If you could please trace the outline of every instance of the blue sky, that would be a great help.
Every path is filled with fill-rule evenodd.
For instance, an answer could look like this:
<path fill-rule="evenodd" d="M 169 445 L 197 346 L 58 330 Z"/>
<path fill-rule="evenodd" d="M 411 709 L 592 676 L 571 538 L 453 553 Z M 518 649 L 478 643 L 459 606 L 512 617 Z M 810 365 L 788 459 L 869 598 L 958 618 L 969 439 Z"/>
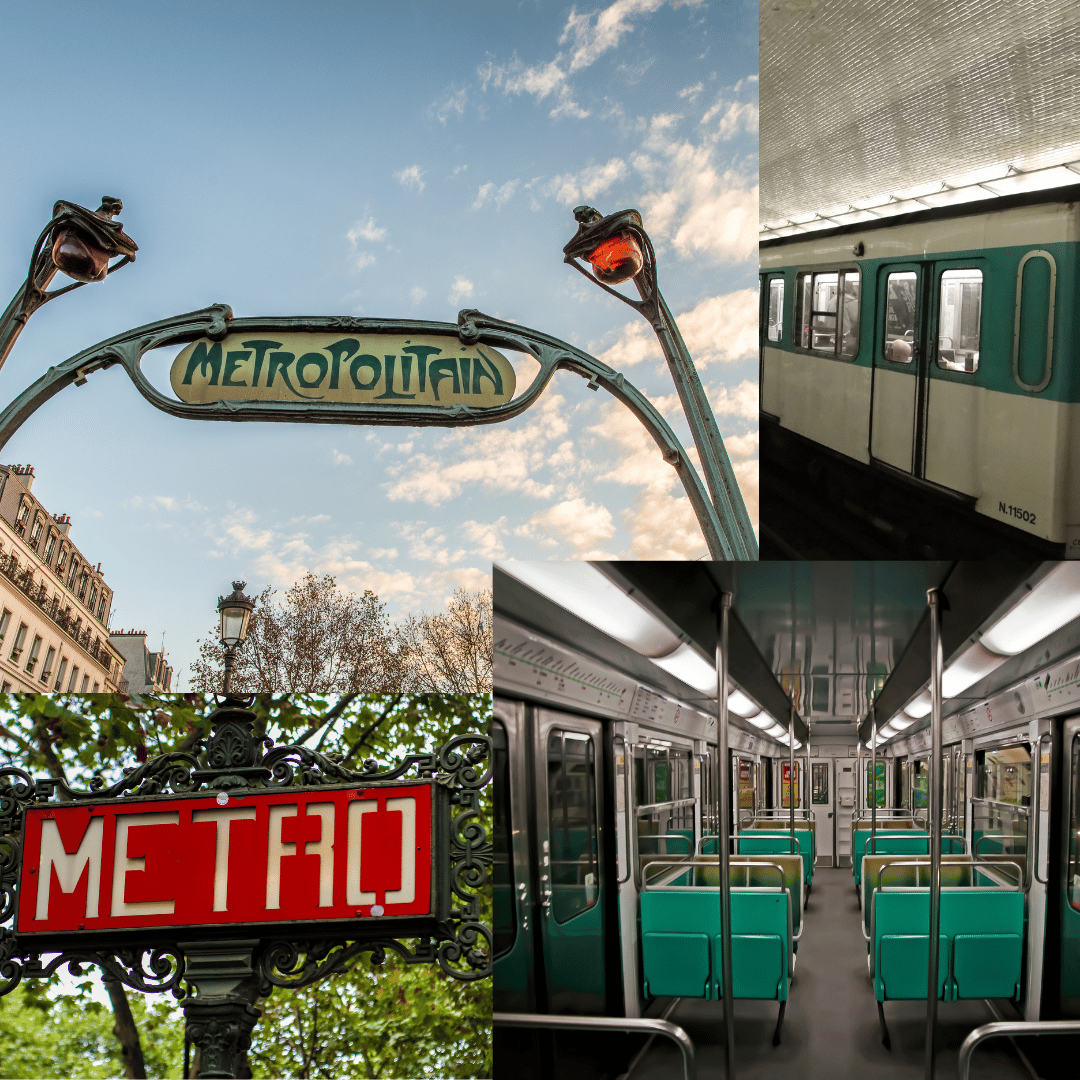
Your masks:
<path fill-rule="evenodd" d="M 698 365 L 756 521 L 757 4 L 629 0 L 578 6 L 538 3 L 187 3 L 5 4 L 5 67 L 0 79 L 8 127 L 0 177 L 4 214 L 0 293 L 13 295 L 55 198 L 96 206 L 104 193 L 124 199 L 123 226 L 141 247 L 135 265 L 43 308 L 31 321 L 0 375 L 2 400 L 10 400 L 52 364 L 127 328 L 222 301 L 239 316 L 339 314 L 446 320 L 468 306 L 554 334 L 606 360 L 642 388 L 689 443 L 666 368 L 644 321 L 562 263 L 561 248 L 576 230 L 571 208 L 586 201 L 606 212 L 637 206 L 657 247 L 661 285 Z M 176 420 L 150 407 L 116 367 L 62 393 L 28 421 L 2 452 L 3 462 L 35 465 L 35 492 L 52 512 L 71 514 L 73 539 L 116 591 L 112 627 L 144 629 L 164 645 L 182 680 L 232 578 L 283 589 L 309 569 L 381 596 L 393 617 L 440 609 L 454 588 L 484 586 L 494 558 L 700 558 L 706 548 L 673 472 L 625 410 L 572 374 L 558 374 L 537 405 L 514 421 L 483 428 L 427 429 L 209 423 Z M 160 386 L 167 382 L 168 356 L 147 369 Z"/>

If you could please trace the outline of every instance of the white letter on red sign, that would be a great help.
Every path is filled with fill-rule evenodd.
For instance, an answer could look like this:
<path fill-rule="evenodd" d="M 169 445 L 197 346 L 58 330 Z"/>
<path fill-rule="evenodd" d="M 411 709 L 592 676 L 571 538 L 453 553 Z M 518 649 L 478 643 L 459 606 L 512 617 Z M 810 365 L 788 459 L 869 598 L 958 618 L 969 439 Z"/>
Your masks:
<path fill-rule="evenodd" d="M 86 907 L 86 917 L 98 917 L 104 818 L 91 818 L 75 854 L 69 854 L 64 848 L 56 821 L 52 819 L 42 820 L 35 921 L 48 919 L 51 872 L 55 867 L 61 892 L 72 893 L 79 882 L 84 868 L 89 865 Z"/>
<path fill-rule="evenodd" d="M 113 867 L 112 916 L 174 914 L 175 900 L 159 901 L 144 901 L 128 903 L 125 899 L 126 875 L 129 871 L 142 871 L 145 866 L 145 857 L 130 858 L 127 854 L 129 829 L 133 827 L 174 824 L 179 824 L 179 811 L 144 814 L 117 814 L 116 819 L 116 834 Z"/>
<path fill-rule="evenodd" d="M 270 806 L 266 899 L 265 907 L 269 910 L 280 909 L 280 866 L 282 858 L 297 854 L 297 842 L 283 842 L 282 837 L 283 820 L 298 818 L 299 805 L 295 804 Z M 302 854 L 317 855 L 320 859 L 319 890 L 318 906 L 333 906 L 333 844 L 335 808 L 332 803 L 307 804 L 305 816 L 320 818 L 320 839 L 316 841 L 304 841 Z"/>
<path fill-rule="evenodd" d="M 192 823 L 211 821 L 217 821 L 213 911 L 227 911 L 227 898 L 230 824 L 234 820 L 255 820 L 256 812 L 254 806 L 236 808 L 197 810 L 192 813 Z"/>
<path fill-rule="evenodd" d="M 377 800 L 366 800 L 351 802 L 348 809 L 348 849 L 346 902 L 351 906 L 377 903 L 378 891 L 362 890 L 361 884 L 370 877 L 374 881 L 384 875 L 400 887 L 385 890 L 384 903 L 408 903 L 415 899 L 415 863 L 416 799 L 411 797 L 386 800 L 386 811 L 378 812 Z M 382 831 L 375 823 L 385 818 L 386 833 L 395 834 L 400 821 L 400 843 L 395 843 L 395 851 L 387 851 L 377 848 L 362 855 L 363 817 L 374 812 L 371 834 L 377 836 Z"/>

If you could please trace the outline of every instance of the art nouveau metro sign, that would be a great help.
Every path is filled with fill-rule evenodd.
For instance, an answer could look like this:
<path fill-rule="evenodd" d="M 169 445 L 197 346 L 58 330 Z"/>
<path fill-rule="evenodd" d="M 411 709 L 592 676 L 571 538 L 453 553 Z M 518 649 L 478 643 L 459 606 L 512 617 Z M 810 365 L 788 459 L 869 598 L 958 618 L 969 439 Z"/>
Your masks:
<path fill-rule="evenodd" d="M 157 928 L 235 928 L 239 923 L 273 932 L 272 924 L 320 923 L 320 930 L 346 929 L 350 937 L 368 931 L 392 935 L 405 919 L 411 924 L 437 916 L 433 872 L 433 791 L 430 782 L 362 787 L 239 791 L 199 796 L 35 806 L 26 810 L 16 932 L 25 941 Z"/>

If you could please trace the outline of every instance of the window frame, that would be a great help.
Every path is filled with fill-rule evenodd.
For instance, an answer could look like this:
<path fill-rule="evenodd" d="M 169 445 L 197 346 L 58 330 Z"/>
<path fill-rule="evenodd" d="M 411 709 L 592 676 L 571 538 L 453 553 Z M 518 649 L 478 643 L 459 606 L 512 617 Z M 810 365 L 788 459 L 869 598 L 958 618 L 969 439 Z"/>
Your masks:
<path fill-rule="evenodd" d="M 853 363 L 858 359 L 863 343 L 863 328 L 862 309 L 864 290 L 862 267 L 857 263 L 845 262 L 811 267 L 800 267 L 795 270 L 795 283 L 792 302 L 791 343 L 793 348 L 802 353 Z M 803 283 L 808 277 L 810 281 L 810 319 L 817 315 L 828 315 L 835 318 L 836 324 L 833 350 L 828 350 L 802 344 L 802 306 L 804 291 Z M 841 352 L 843 336 L 842 329 L 845 298 L 844 291 L 845 275 L 854 274 L 858 283 L 857 311 L 859 316 L 854 351 L 850 353 Z M 837 306 L 835 312 L 815 311 L 813 306 L 814 278 L 826 274 L 837 274 Z M 810 327 L 811 341 L 813 331 Z"/>

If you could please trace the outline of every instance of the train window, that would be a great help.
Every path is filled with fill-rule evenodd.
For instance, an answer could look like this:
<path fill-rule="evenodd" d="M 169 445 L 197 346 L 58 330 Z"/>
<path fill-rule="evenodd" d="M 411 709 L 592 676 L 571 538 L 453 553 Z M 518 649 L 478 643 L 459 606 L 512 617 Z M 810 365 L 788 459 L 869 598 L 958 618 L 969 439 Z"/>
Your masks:
<path fill-rule="evenodd" d="M 923 759 L 912 762 L 911 786 L 912 798 L 912 804 L 911 809 L 925 809 L 928 805 L 928 794 L 929 764 L 927 760 Z"/>
<path fill-rule="evenodd" d="M 975 269 L 949 269 L 942 272 L 940 284 L 940 295 L 937 364 L 942 368 L 970 373 L 978 369 L 983 280 L 982 271 Z"/>
<path fill-rule="evenodd" d="M 868 808 L 876 801 L 877 808 L 883 808 L 885 804 L 886 766 L 884 761 L 877 761 L 876 766 L 876 785 L 872 780 L 871 770 L 873 763 L 867 761 L 866 770 L 866 798 L 865 803 Z M 870 788 L 874 789 L 873 797 Z"/>
<path fill-rule="evenodd" d="M 598 861 L 596 815 L 596 771 L 592 739 L 576 732 L 554 729 L 549 733 L 547 767 L 548 777 L 550 856 L 551 863 L 552 913 L 557 922 L 564 922 L 597 903 L 598 895 Z"/>
<path fill-rule="evenodd" d="M 767 337 L 769 341 L 779 342 L 782 338 L 784 294 L 784 279 L 777 277 L 769 280 Z"/>
<path fill-rule="evenodd" d="M 795 319 L 797 328 L 797 344 L 815 351 L 852 359 L 858 352 L 860 317 L 859 313 L 860 283 L 858 270 L 800 273 L 797 278 Z"/>
<path fill-rule="evenodd" d="M 888 275 L 886 287 L 885 337 L 883 345 L 885 359 L 894 363 L 911 363 L 914 340 L 917 277 L 915 271 L 894 272 Z"/>
<path fill-rule="evenodd" d="M 1072 784 L 1068 848 L 1068 862 L 1066 886 L 1066 893 L 1070 907 L 1080 911 L 1080 734 L 1073 735 L 1071 754 L 1071 772 Z"/>
<path fill-rule="evenodd" d="M 509 760 L 506 730 L 502 723 L 495 721 L 492 728 L 494 756 L 493 783 L 494 808 L 493 837 L 494 856 L 492 877 L 493 887 L 493 927 L 495 956 L 502 956 L 511 950 L 516 935 L 517 919 L 512 869 L 511 846 L 512 835 L 509 798 Z"/>
<path fill-rule="evenodd" d="M 829 801 L 829 787 L 828 764 L 821 762 L 812 763 L 812 804 L 827 805 Z"/>
<path fill-rule="evenodd" d="M 1018 267 L 1016 308 L 1014 322 L 1013 373 L 1018 385 L 1029 392 L 1040 392 L 1048 385 L 1052 372 L 1056 279 L 1056 262 L 1050 251 L 1034 250 L 1025 254 Z"/>
<path fill-rule="evenodd" d="M 788 761 L 781 761 L 781 808 L 790 808 L 790 770 L 792 763 Z M 801 800 L 801 793 L 800 762 L 796 760 L 794 766 L 796 808 Z"/>
<path fill-rule="evenodd" d="M 1015 745 L 992 749 L 976 751 L 976 767 L 978 788 L 977 797 L 983 799 L 1025 807 L 1030 805 L 1032 772 L 1030 748 L 1026 745 Z"/>

